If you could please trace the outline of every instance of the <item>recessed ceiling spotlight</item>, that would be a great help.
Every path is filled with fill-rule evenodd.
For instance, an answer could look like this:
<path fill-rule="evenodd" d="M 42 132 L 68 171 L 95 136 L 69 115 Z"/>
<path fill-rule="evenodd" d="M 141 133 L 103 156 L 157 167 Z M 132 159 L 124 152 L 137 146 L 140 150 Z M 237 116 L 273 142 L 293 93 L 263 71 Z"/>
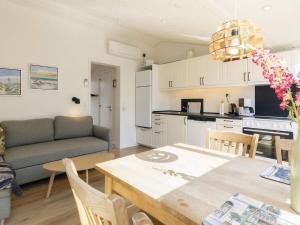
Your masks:
<path fill-rule="evenodd" d="M 271 5 L 266 5 L 262 7 L 262 10 L 265 11 L 269 11 L 273 8 L 272 7 Z"/>
<path fill-rule="evenodd" d="M 159 21 L 163 24 L 166 24 L 168 22 L 164 19 L 162 19 Z"/>

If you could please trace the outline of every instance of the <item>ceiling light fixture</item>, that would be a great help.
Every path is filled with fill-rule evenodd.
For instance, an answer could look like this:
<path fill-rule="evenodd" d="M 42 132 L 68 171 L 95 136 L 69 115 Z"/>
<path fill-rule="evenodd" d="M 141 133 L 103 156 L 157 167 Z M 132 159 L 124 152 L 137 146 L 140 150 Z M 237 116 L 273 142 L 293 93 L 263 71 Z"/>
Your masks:
<path fill-rule="evenodd" d="M 269 11 L 273 8 L 272 7 L 271 5 L 266 5 L 262 7 L 262 10 L 265 11 Z"/>
<path fill-rule="evenodd" d="M 237 60 L 250 57 L 252 52 L 256 48 L 263 48 L 263 38 L 261 29 L 253 23 L 248 20 L 237 19 L 237 0 L 235 0 L 235 15 L 233 20 L 223 23 L 212 36 L 209 45 L 209 50 L 212 58 L 216 60 L 227 61 Z"/>

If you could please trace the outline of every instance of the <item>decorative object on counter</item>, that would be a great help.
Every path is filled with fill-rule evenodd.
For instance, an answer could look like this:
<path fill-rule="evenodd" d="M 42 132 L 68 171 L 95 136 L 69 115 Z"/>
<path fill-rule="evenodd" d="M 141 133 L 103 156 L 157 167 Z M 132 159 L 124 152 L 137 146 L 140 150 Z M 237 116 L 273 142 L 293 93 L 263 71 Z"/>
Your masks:
<path fill-rule="evenodd" d="M 0 95 L 21 95 L 21 70 L 16 69 L 0 68 Z"/>
<path fill-rule="evenodd" d="M 300 78 L 299 74 L 295 75 L 289 71 L 285 61 L 275 55 L 270 53 L 270 50 L 266 49 L 255 49 L 252 54 L 253 58 L 253 62 L 262 68 L 264 78 L 268 79 L 270 83 L 270 87 L 274 90 L 278 98 L 281 102 L 279 107 L 283 110 L 287 109 L 289 112 L 289 118 L 298 123 L 298 135 L 300 131 L 300 91 L 292 91 L 292 87 L 294 84 L 298 88 L 300 88 Z M 296 212 L 300 213 L 300 147 L 300 136 L 299 134 L 293 145 L 292 168 L 291 196 L 291 206 Z"/>
<path fill-rule="evenodd" d="M 224 103 L 225 105 L 224 101 L 221 101 L 220 106 L 219 113 L 220 115 L 224 115 Z"/>
<path fill-rule="evenodd" d="M 262 30 L 257 26 L 253 23 L 248 20 L 237 19 L 237 0 L 235 0 L 235 12 L 234 19 L 230 21 L 223 23 L 212 36 L 211 40 L 209 44 L 209 50 L 211 55 L 214 60 L 228 61 L 237 60 L 250 57 L 252 52 L 254 48 L 263 48 L 263 39 Z"/>
<path fill-rule="evenodd" d="M 31 88 L 33 89 L 52 90 L 58 90 L 58 69 L 57 67 L 53 67 L 36 65 L 30 65 L 30 80 Z"/>

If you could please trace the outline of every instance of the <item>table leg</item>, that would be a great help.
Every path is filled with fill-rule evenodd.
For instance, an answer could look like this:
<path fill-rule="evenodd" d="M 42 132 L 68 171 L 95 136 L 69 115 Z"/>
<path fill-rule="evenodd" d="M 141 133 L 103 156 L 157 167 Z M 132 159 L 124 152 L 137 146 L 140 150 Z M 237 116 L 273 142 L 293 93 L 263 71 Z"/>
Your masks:
<path fill-rule="evenodd" d="M 49 182 L 48 189 L 47 193 L 46 198 L 50 198 L 49 197 L 51 193 L 52 188 L 56 173 L 57 172 L 52 172 Z"/>
<path fill-rule="evenodd" d="M 89 182 L 89 178 L 88 175 L 89 177 L 88 173 L 89 173 L 87 168 L 86 173 L 86 181 L 87 185 Z"/>
<path fill-rule="evenodd" d="M 112 193 L 112 178 L 108 176 L 105 176 L 105 194 L 107 195 L 111 195 Z"/>

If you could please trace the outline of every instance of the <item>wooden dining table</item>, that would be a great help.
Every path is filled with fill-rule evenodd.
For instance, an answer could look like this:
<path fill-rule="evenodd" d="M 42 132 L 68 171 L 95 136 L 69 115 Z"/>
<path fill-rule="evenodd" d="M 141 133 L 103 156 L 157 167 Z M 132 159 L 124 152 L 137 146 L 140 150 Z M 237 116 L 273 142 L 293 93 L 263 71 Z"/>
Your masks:
<path fill-rule="evenodd" d="M 121 158 L 97 164 L 96 169 L 105 175 L 105 193 L 109 195 L 113 193 L 116 193 L 124 197 L 138 207 L 157 219 L 162 223 L 168 225 L 197 225 L 202 224 L 204 218 L 221 205 L 234 194 L 239 193 L 246 196 L 282 209 L 297 215 L 290 207 L 290 186 L 260 177 L 260 174 L 267 168 L 276 162 L 272 160 L 256 159 L 252 160 L 248 158 L 189 145 L 185 144 L 176 144 Z"/>

